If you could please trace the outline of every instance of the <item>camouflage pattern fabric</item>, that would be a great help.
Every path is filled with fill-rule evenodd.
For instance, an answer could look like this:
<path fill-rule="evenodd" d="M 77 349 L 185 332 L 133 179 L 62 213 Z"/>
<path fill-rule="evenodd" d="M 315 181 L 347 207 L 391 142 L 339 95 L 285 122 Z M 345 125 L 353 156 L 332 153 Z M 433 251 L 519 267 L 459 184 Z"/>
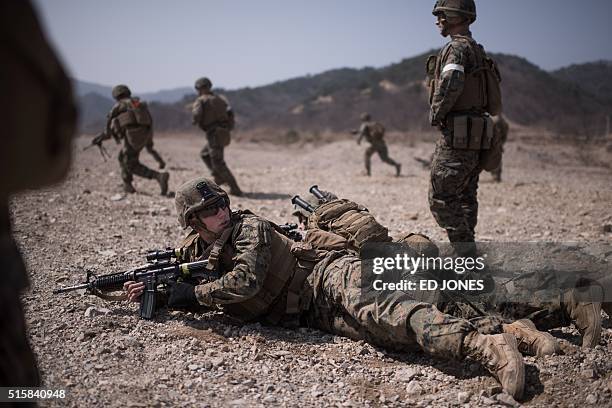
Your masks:
<path fill-rule="evenodd" d="M 507 122 L 502 115 L 498 115 L 492 117 L 494 124 L 493 132 L 499 135 L 502 145 L 506 143 L 508 135 L 509 130 L 509 126 Z M 502 167 L 502 162 L 501 160 L 499 166 L 495 169 L 491 171 L 491 173 L 496 181 L 501 181 Z M 503 152 L 503 146 L 502 149 Z"/>
<path fill-rule="evenodd" d="M 119 154 L 118 158 L 121 170 L 121 176 L 124 184 L 131 185 L 133 178 L 133 174 L 147 179 L 159 179 L 160 173 L 146 166 L 139 161 L 140 151 L 135 150 L 127 143 L 124 144 Z"/>
<path fill-rule="evenodd" d="M 435 86 L 431 102 L 430 118 L 431 124 L 439 127 L 443 134 L 436 146 L 430 174 L 429 204 L 431 212 L 439 225 L 446 229 L 450 242 L 474 242 L 474 237 L 478 210 L 477 193 L 479 173 L 479 151 L 452 149 L 452 116 L 454 105 L 463 92 L 474 91 L 465 89 L 465 73 L 477 65 L 472 50 L 460 36 L 453 36 L 451 40 L 440 52 L 438 59 Z M 465 37 L 471 38 L 469 32 Z"/>
<path fill-rule="evenodd" d="M 238 188 L 236 180 L 231 171 L 228 167 L 224 159 L 224 147 L 220 142 L 217 134 L 221 132 L 229 132 L 227 129 L 217 128 L 206 133 L 206 137 L 207 141 L 200 152 L 200 157 L 210 171 L 215 183 L 220 184 L 228 184 L 231 190 Z"/>
<path fill-rule="evenodd" d="M 371 170 L 371 158 L 376 152 L 383 162 L 396 167 L 399 164 L 389 157 L 388 152 L 388 148 L 382 137 L 376 138 L 372 136 L 370 129 L 373 125 L 373 122 L 363 122 L 359 130 L 359 142 L 363 137 L 370 144 L 364 153 L 364 162 L 367 173 L 370 174 Z"/>
<path fill-rule="evenodd" d="M 443 138 L 437 143 L 431 168 L 429 195 L 429 207 L 438 224 L 445 229 L 451 242 L 473 242 L 477 220 L 478 208 L 477 193 L 480 170 L 479 165 L 479 151 L 452 149 Z M 449 136 L 449 132 L 443 131 L 444 137 Z"/>
<path fill-rule="evenodd" d="M 377 293 L 372 296 L 363 296 L 361 261 L 357 256 L 338 253 L 330 253 L 327 258 L 318 263 L 309 279 L 306 292 L 311 300 L 308 310 L 304 314 L 303 321 L 309 326 L 356 340 L 365 340 L 371 343 L 388 348 L 405 351 L 423 350 L 430 354 L 441 357 L 462 358 L 462 344 L 464 336 L 476 330 L 468 321 L 442 313 L 434 305 L 414 300 L 409 294 L 399 291 Z"/>

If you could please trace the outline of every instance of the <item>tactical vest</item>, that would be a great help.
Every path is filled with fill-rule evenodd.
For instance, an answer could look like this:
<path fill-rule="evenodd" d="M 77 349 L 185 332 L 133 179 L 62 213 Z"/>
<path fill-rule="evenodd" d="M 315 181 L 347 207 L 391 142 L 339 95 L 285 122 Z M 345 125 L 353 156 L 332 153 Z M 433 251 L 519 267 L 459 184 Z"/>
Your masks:
<path fill-rule="evenodd" d="M 125 98 L 120 101 L 121 107 L 121 111 L 117 116 L 117 122 L 120 130 L 125 136 L 126 141 L 134 150 L 139 151 L 147 145 L 152 137 L 151 127 L 152 125 L 152 119 L 146 103 L 137 98 Z"/>
<path fill-rule="evenodd" d="M 487 112 L 494 115 L 501 111 L 501 95 L 499 84 L 501 77 L 497 68 L 493 60 L 487 56 L 483 48 L 470 37 L 464 36 L 454 36 L 452 41 L 458 41 L 468 46 L 474 58 L 473 66 L 465 66 L 465 79 L 463 91 L 453 106 L 452 112 Z M 441 75 L 442 67 L 441 65 L 452 42 L 449 42 L 440 52 L 435 62 L 434 75 L 433 81 L 430 85 L 430 103 L 437 88 Z M 431 60 L 428 60 L 428 71 L 430 70 Z"/>
<path fill-rule="evenodd" d="M 203 112 L 198 123 L 199 127 L 207 133 L 217 126 L 230 127 L 230 118 L 228 114 L 228 105 L 223 98 L 215 94 L 207 94 L 199 97 L 196 102 L 203 104 Z"/>
<path fill-rule="evenodd" d="M 365 242 L 387 242 L 392 240 L 388 234 L 388 229 L 379 224 L 366 208 L 346 199 L 338 199 L 321 204 L 310 216 L 308 222 L 308 229 L 314 229 L 318 228 L 327 231 L 332 232 L 339 235 L 347 240 L 351 249 L 359 250 Z"/>

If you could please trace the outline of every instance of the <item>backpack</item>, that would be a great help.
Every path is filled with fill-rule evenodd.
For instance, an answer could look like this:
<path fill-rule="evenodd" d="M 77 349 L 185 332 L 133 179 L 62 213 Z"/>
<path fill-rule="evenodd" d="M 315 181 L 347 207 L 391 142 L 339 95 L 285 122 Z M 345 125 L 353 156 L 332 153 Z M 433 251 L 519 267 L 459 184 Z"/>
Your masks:
<path fill-rule="evenodd" d="M 385 128 L 381 123 L 377 122 L 373 122 L 369 127 L 369 131 L 371 138 L 375 141 L 379 141 L 383 139 L 385 132 Z"/>

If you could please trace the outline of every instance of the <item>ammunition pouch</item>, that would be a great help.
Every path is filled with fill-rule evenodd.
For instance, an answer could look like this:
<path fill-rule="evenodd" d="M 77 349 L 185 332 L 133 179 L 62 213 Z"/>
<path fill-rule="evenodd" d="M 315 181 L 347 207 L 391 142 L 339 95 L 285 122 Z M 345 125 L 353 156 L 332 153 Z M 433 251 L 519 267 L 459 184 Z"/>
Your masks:
<path fill-rule="evenodd" d="M 493 120 L 487 115 L 458 114 L 450 116 L 450 123 L 452 131 L 451 147 L 455 149 L 468 150 L 486 150 L 490 149 L 493 136 Z"/>

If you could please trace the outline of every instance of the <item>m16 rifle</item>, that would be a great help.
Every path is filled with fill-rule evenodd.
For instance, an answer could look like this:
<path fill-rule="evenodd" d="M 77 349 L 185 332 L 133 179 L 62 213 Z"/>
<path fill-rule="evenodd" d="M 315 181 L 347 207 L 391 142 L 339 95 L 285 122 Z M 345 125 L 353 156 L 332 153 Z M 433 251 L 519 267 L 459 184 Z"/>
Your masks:
<path fill-rule="evenodd" d="M 84 151 L 94 146 L 97 146 L 105 162 L 107 159 L 107 157 L 110 158 L 110 155 L 103 145 L 103 141 L 109 139 L 110 137 L 105 133 L 107 132 L 101 132 L 94 137 L 89 145 L 82 149 Z"/>
<path fill-rule="evenodd" d="M 184 263 L 180 261 L 184 254 L 181 248 L 175 249 L 169 248 L 165 250 L 149 251 L 146 256 L 148 264 L 137 268 L 126 271 L 97 276 L 90 272 L 87 272 L 85 283 L 56 289 L 53 294 L 63 293 L 83 289 L 106 300 L 126 300 L 125 295 L 113 296 L 103 292 L 121 290 L 127 281 L 144 282 L 145 288 L 140 304 L 140 316 L 145 319 L 150 319 L 154 317 L 159 285 L 170 285 L 181 279 L 198 278 L 211 281 L 220 277 L 217 273 L 207 270 L 208 260 Z"/>

